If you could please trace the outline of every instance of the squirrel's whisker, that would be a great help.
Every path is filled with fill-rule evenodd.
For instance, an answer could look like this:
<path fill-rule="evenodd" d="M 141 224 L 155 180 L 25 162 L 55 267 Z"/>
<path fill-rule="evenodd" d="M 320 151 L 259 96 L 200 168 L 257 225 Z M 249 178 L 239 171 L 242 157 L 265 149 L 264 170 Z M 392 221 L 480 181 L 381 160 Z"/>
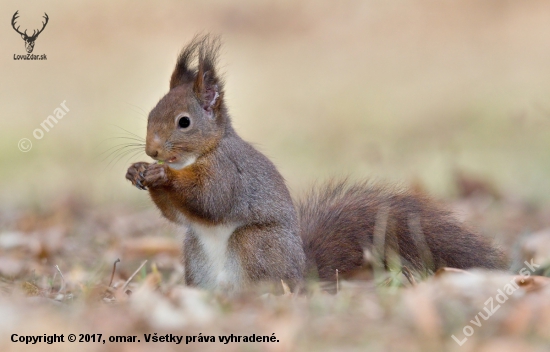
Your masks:
<path fill-rule="evenodd" d="M 114 149 L 115 148 L 121 148 L 128 147 L 143 148 L 141 149 L 145 150 L 145 144 L 139 143 L 122 143 L 115 145 L 108 148 L 99 154 L 97 155 L 100 156 Z"/>
<path fill-rule="evenodd" d="M 137 152 L 142 152 L 142 150 L 133 149 L 129 148 L 131 149 L 120 150 L 118 154 L 114 155 L 113 158 L 109 164 L 114 163 L 112 164 L 116 164 L 122 158 L 130 153 Z"/>
<path fill-rule="evenodd" d="M 101 153 L 97 155 L 97 158 L 104 156 L 102 160 L 100 161 L 102 162 L 106 160 L 112 156 L 116 156 L 118 153 L 129 149 L 134 150 L 132 149 L 144 151 L 144 147 L 140 145 L 135 145 L 123 144 L 125 145 L 120 145 L 114 146 Z M 105 155 L 103 155 L 107 153 L 109 154 Z"/>
<path fill-rule="evenodd" d="M 140 136 L 131 132 L 130 132 L 127 130 L 117 125 L 111 124 L 110 125 L 115 127 L 118 128 L 124 132 L 129 134 L 130 135 L 135 137 L 144 141 L 143 137 Z"/>
<path fill-rule="evenodd" d="M 130 136 L 114 136 L 102 140 L 100 143 L 100 144 L 110 140 L 117 139 L 115 140 L 124 139 L 142 143 L 145 145 L 145 140 Z"/>

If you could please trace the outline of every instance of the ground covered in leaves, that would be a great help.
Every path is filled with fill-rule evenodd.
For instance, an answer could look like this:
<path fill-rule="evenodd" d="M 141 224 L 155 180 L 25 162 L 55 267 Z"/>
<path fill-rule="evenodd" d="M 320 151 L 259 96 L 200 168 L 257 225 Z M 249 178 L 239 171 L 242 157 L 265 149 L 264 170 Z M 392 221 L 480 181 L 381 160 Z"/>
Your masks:
<path fill-rule="evenodd" d="M 249 292 L 236 297 L 226 297 L 184 286 L 179 233 L 151 207 L 147 210 L 131 210 L 124 207 L 103 209 L 91 205 L 80 199 L 64 199 L 47 210 L 4 211 L 1 217 L 0 248 L 0 351 L 73 351 L 211 350 L 282 351 L 298 350 L 501 351 L 544 351 L 550 343 L 550 294 L 548 262 L 550 250 L 549 208 L 500 195 L 463 176 L 458 182 L 462 197 L 448 203 L 464 220 L 493 237 L 507 251 L 513 271 L 500 273 L 475 271 L 441 270 L 435 276 L 408 278 L 398 271 L 375 275 L 375 280 L 366 281 L 340 282 L 337 295 L 325 293 L 319 285 L 312 284 L 307 295 L 284 294 L 277 296 Z M 64 342 L 31 344 L 39 337 L 43 338 L 62 333 Z M 69 334 L 75 334 L 76 342 L 69 342 Z"/>

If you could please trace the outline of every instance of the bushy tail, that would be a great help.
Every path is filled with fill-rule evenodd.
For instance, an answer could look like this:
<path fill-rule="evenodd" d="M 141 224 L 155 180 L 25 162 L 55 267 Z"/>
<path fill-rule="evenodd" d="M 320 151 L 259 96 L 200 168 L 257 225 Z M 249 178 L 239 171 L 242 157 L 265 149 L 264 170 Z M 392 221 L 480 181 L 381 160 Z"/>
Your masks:
<path fill-rule="evenodd" d="M 361 268 L 364 264 L 364 253 L 366 248 L 379 257 L 385 264 L 390 252 L 398 253 L 403 264 L 418 270 L 429 269 L 433 270 L 445 266 L 464 269 L 476 267 L 494 269 L 505 269 L 504 255 L 484 237 L 467 230 L 454 219 L 450 213 L 424 196 L 390 188 L 373 186 L 368 183 L 349 184 L 345 181 L 337 182 L 333 181 L 314 190 L 298 204 L 300 231 L 307 259 L 309 273 L 315 272 L 321 280 L 334 281 L 336 268 L 344 276 Z"/>

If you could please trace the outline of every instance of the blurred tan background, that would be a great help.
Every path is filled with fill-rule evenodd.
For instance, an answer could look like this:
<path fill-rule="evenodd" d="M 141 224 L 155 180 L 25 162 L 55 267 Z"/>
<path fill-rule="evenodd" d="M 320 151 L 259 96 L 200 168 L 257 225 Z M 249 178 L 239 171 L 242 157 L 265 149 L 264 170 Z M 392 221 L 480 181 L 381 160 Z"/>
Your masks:
<path fill-rule="evenodd" d="M 250 0 L 234 1 L 32 1 L 23 3 L 3 0 L 1 9 L 0 102 L 2 117 L 0 132 L 0 207 L 7 209 L 32 206 L 45 207 L 69 195 L 80 195 L 97 204 L 125 203 L 140 208 L 152 207 L 145 192 L 139 192 L 123 179 L 130 162 L 149 159 L 143 153 L 132 158 L 108 156 L 110 147 L 126 142 L 123 129 L 144 137 L 147 113 L 167 91 L 169 78 L 179 50 L 197 32 L 221 33 L 224 43 L 221 65 L 226 77 L 227 97 L 235 127 L 241 135 L 274 160 L 296 195 L 315 181 L 348 174 L 355 179 L 369 178 L 406 185 L 419 184 L 438 197 L 452 197 L 456 194 L 454 175 L 457 169 L 490 181 L 497 188 L 529 201 L 548 203 L 550 194 L 550 2 L 542 0 L 522 1 L 490 0 L 435 1 L 295 1 L 259 2 Z M 21 28 L 39 28 L 44 11 L 51 19 L 35 43 L 34 54 L 47 54 L 47 61 L 15 61 L 12 55 L 25 53 L 24 42 L 9 24 L 17 9 Z M 32 133 L 64 100 L 71 111 L 40 140 L 35 140 Z M 33 142 L 32 150 L 24 154 L 17 148 L 18 141 L 25 136 Z"/>

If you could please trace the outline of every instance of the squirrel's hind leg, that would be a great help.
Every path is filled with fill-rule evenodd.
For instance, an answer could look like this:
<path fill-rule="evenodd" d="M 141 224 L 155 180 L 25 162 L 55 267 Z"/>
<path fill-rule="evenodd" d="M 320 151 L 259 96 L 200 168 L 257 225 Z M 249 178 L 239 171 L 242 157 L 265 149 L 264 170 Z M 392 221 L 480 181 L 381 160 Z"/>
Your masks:
<path fill-rule="evenodd" d="M 234 253 L 239 258 L 242 269 L 246 274 L 248 282 L 253 285 L 262 284 L 273 284 L 278 288 L 282 288 L 281 279 L 293 290 L 302 284 L 305 261 L 305 255 L 302 246 L 301 238 L 288 227 L 277 224 L 271 225 L 252 225 L 244 226 L 236 230 L 233 236 L 229 239 L 228 250 Z"/>

